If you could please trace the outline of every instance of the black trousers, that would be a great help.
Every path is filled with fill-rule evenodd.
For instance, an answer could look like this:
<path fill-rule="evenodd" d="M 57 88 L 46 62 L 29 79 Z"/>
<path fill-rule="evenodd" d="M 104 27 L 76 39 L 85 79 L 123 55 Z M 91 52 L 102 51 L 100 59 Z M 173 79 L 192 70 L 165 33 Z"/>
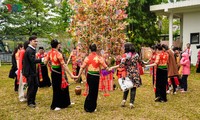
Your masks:
<path fill-rule="evenodd" d="M 153 72 L 152 75 L 152 79 L 153 87 L 155 83 L 154 84 L 155 81 L 155 77 L 154 79 L 155 73 L 154 75 L 155 70 L 154 69 L 156 68 L 152 67 L 153 70 L 151 71 Z"/>
<path fill-rule="evenodd" d="M 35 102 L 36 95 L 38 88 L 38 80 L 36 75 L 32 75 L 34 76 L 28 76 L 27 79 L 28 84 L 27 95 L 27 99 L 28 105 L 31 104 L 35 104 L 33 105 L 37 104 Z"/>
<path fill-rule="evenodd" d="M 77 65 L 76 71 L 76 75 L 78 75 L 80 68 L 81 67 Z M 79 77 L 78 79 L 78 83 L 81 83 L 82 81 L 82 77 Z"/>
<path fill-rule="evenodd" d="M 177 85 L 175 83 L 174 77 L 170 77 L 171 82 L 173 87 L 173 93 L 176 92 Z"/>
<path fill-rule="evenodd" d="M 89 88 L 89 92 L 85 100 L 84 107 L 85 111 L 88 112 L 94 112 L 96 108 L 97 104 L 98 93 L 99 85 L 99 79 L 100 77 L 98 76 L 87 74 L 87 81 Z"/>
<path fill-rule="evenodd" d="M 17 77 L 16 75 L 14 83 L 14 91 L 18 91 L 19 85 L 17 82 L 18 82 Z"/>
<path fill-rule="evenodd" d="M 187 86 L 188 88 L 187 81 L 188 75 L 182 75 L 181 88 L 185 90 L 183 91 L 187 91 Z"/>
<path fill-rule="evenodd" d="M 159 100 L 167 101 L 166 88 L 168 76 L 168 72 L 167 69 L 165 69 L 157 68 L 156 75 L 156 97 L 158 97 L 161 99 Z"/>
<path fill-rule="evenodd" d="M 200 73 L 200 62 L 199 60 L 198 66 L 196 70 L 196 73 Z"/>
<path fill-rule="evenodd" d="M 131 93 L 130 91 L 130 103 L 134 104 L 136 93 L 136 87 L 132 87 L 134 88 L 130 89 Z M 128 95 L 129 91 L 130 90 L 126 91 L 125 91 L 123 95 L 123 100 L 127 100 Z"/>

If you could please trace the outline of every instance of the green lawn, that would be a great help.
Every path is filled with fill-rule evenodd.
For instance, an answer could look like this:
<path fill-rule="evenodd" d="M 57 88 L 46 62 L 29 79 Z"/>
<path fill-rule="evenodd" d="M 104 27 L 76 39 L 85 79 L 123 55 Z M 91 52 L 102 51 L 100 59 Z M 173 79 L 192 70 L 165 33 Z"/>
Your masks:
<path fill-rule="evenodd" d="M 193 67 L 192 72 L 188 79 L 188 93 L 182 93 L 178 92 L 176 95 L 168 94 L 168 102 L 164 103 L 160 103 L 154 102 L 154 93 L 152 87 L 152 82 L 151 78 L 148 73 L 142 76 L 143 86 L 137 89 L 135 104 L 135 109 L 129 109 L 129 103 L 124 108 L 120 107 L 120 101 L 121 103 L 123 93 L 118 89 L 110 93 L 110 97 L 104 97 L 102 92 L 99 92 L 98 101 L 97 112 L 91 113 L 86 113 L 83 108 L 85 97 L 81 95 L 82 96 L 77 96 L 74 91 L 75 87 L 79 85 L 70 80 L 71 85 L 70 88 L 70 93 L 71 101 L 76 103 L 68 108 L 64 109 L 60 111 L 54 111 L 50 110 L 50 106 L 52 99 L 52 88 L 40 88 L 37 93 L 36 100 L 37 106 L 35 109 L 27 107 L 27 103 L 19 103 L 17 92 L 14 92 L 14 80 L 7 77 L 11 65 L 4 65 L 0 67 L 0 120 L 115 120 L 164 120 L 200 120 L 200 74 L 196 74 Z M 84 90 L 84 84 L 81 84 L 81 85 Z M 114 83 L 117 83 L 116 79 Z"/>

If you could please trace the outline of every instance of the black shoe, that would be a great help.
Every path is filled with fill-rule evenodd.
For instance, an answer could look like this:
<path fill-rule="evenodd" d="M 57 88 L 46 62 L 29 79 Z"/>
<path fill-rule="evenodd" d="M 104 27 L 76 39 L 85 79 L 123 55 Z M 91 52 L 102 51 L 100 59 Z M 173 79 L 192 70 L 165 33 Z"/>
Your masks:
<path fill-rule="evenodd" d="M 15 88 L 14 91 L 17 92 L 18 92 L 18 88 Z"/>
<path fill-rule="evenodd" d="M 31 104 L 27 105 L 31 108 L 35 108 L 36 106 L 37 105 Z"/>

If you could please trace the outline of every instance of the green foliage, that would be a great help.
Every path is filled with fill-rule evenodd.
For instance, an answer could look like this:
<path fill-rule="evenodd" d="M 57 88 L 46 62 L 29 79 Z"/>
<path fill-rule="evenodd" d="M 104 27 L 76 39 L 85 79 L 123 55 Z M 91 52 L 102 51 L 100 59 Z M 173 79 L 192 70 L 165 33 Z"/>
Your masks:
<path fill-rule="evenodd" d="M 63 1 L 60 6 L 58 6 L 54 9 L 51 11 L 53 12 L 58 15 L 50 20 L 55 21 L 57 21 L 53 24 L 55 25 L 54 32 L 55 33 L 65 32 L 67 27 L 69 26 L 71 16 L 73 15 L 73 11 L 70 7 L 67 1 Z"/>
<path fill-rule="evenodd" d="M 5 11 L 0 14 L 0 21 L 1 25 L 0 34 L 9 35 L 29 35 L 36 34 L 39 36 L 44 37 L 50 34 L 62 31 L 66 31 L 65 30 L 68 25 L 67 19 L 68 21 L 70 17 L 69 11 L 68 13 L 69 8 L 66 1 L 61 2 L 61 9 L 56 6 L 54 2 L 56 1 L 54 0 L 15 0 L 9 1 L 11 0 L 5 0 L 3 4 L 18 4 L 22 5 L 22 9 L 21 12 L 11 12 Z"/>
<path fill-rule="evenodd" d="M 135 48 L 139 50 L 141 46 L 150 46 L 153 44 L 155 44 L 155 41 L 159 41 L 158 34 L 159 34 L 159 30 L 156 27 L 156 16 L 154 13 L 150 12 L 150 5 L 153 5 L 159 3 L 159 1 L 155 0 L 134 0 L 129 0 L 129 5 L 127 9 L 128 15 L 128 19 L 129 25 L 127 29 L 127 34 L 129 38 L 129 41 L 133 43 L 133 44 L 137 47 Z"/>
<path fill-rule="evenodd" d="M 169 19 L 167 17 L 163 16 L 159 16 L 159 20 L 162 22 L 161 29 L 161 34 L 168 34 L 169 32 Z M 180 26 L 180 19 L 173 19 L 173 25 L 176 26 Z M 173 36 L 176 37 L 179 35 L 180 35 L 180 29 L 176 29 L 178 30 L 173 31 Z"/>

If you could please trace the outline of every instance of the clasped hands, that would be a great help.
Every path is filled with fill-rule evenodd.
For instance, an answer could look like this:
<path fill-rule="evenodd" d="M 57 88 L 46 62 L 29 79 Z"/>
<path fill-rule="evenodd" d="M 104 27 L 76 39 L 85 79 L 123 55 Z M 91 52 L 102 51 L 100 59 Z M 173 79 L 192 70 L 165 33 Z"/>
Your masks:
<path fill-rule="evenodd" d="M 73 80 L 74 78 L 76 82 L 77 81 L 79 77 L 80 77 L 83 70 L 84 69 L 80 69 L 79 74 L 76 76 L 75 76 L 72 74 L 70 74 L 70 76 Z M 115 68 L 112 67 L 108 68 L 107 66 L 106 70 L 109 71 L 111 71 Z"/>

